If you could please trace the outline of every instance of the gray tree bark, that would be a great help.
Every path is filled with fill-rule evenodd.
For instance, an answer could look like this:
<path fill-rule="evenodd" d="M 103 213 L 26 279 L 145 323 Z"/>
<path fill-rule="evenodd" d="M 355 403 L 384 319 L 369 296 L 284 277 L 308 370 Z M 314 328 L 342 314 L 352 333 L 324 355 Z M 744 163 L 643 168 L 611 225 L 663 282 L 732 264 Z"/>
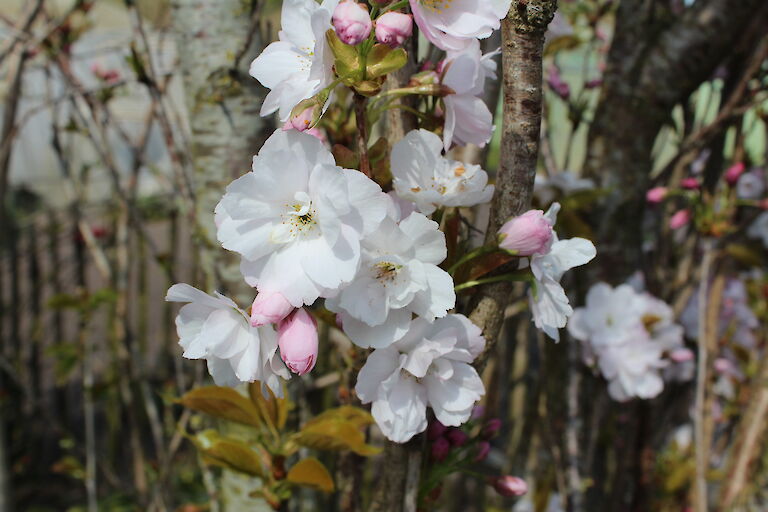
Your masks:
<path fill-rule="evenodd" d="M 640 239 L 644 197 L 652 165 L 652 149 L 659 130 L 669 119 L 674 106 L 688 98 L 693 91 L 711 75 L 736 44 L 749 21 L 767 7 L 763 0 L 699 0 L 675 21 L 671 20 L 667 11 L 658 8 L 659 3 L 652 0 L 623 0 L 619 5 L 614 38 L 610 49 L 601 97 L 589 135 L 585 174 L 596 178 L 609 194 L 600 215 L 603 220 L 599 236 L 600 257 L 603 269 L 613 269 L 607 277 L 616 282 L 626 279 L 626 270 L 640 268 Z"/>

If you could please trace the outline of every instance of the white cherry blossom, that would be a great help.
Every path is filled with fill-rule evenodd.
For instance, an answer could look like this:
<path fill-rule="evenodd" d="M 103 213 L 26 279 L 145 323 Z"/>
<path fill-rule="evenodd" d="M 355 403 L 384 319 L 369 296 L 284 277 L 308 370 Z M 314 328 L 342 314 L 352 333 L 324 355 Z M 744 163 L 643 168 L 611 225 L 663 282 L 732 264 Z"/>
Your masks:
<path fill-rule="evenodd" d="M 635 397 L 643 399 L 653 398 L 663 391 L 664 383 L 663 372 L 672 367 L 670 355 L 684 349 L 682 327 L 674 322 L 673 312 L 670 306 L 647 293 L 638 292 L 626 283 L 615 288 L 605 283 L 597 283 L 588 291 L 585 308 L 577 308 L 568 324 L 569 333 L 575 338 L 583 342 L 583 357 L 587 364 L 599 368 L 600 372 L 609 383 L 608 390 L 611 397 L 619 401 L 625 401 Z M 682 372 L 669 372 L 669 378 L 676 378 Z"/>
<path fill-rule="evenodd" d="M 360 270 L 351 283 L 342 289 L 336 297 L 326 300 L 326 307 L 332 311 L 339 313 L 345 332 L 358 346 L 380 348 L 386 347 L 404 335 L 408 330 L 413 313 L 430 320 L 444 316 L 455 304 L 454 284 L 450 275 L 437 266 L 446 256 L 445 236 L 439 229 L 438 224 L 415 212 L 397 224 L 392 218 L 386 218 L 378 230 L 364 239 Z"/>
<path fill-rule="evenodd" d="M 339 0 L 324 0 L 321 5 L 313 0 L 285 0 L 282 5 L 281 23 L 282 29 L 279 33 L 279 41 L 273 42 L 251 63 L 250 74 L 270 90 L 261 107 L 261 115 L 265 116 L 277 111 L 281 121 L 285 121 L 289 118 L 291 111 L 300 101 L 312 97 L 333 82 L 333 57 L 325 38 L 325 32 L 331 28 L 331 16 Z"/>
<path fill-rule="evenodd" d="M 354 278 L 359 266 L 361 240 L 377 230 L 387 211 L 388 199 L 379 186 L 359 172 L 336 167 L 332 154 L 316 138 L 299 132 L 278 130 L 269 138 L 253 161 L 253 170 L 231 183 L 216 209 L 217 235 L 223 247 L 242 255 L 241 271 L 246 281 L 252 286 L 282 294 L 294 307 L 311 304 L 320 296 L 327 297 Z"/>
<path fill-rule="evenodd" d="M 449 52 L 445 62 L 441 84 L 454 92 L 443 97 L 445 109 L 445 119 L 443 140 L 446 151 L 450 149 L 452 142 L 460 145 L 473 144 L 482 147 L 491 140 L 493 132 L 493 116 L 481 97 L 485 88 L 485 78 L 495 79 L 495 63 L 491 58 L 496 52 L 483 55 L 477 40 L 473 40 L 466 48 L 458 52 Z"/>
<path fill-rule="evenodd" d="M 500 28 L 500 20 L 505 17 L 510 7 L 511 0 L 409 0 L 415 21 L 427 39 L 443 50 L 462 50 L 478 38 L 487 38 L 496 30 Z"/>
<path fill-rule="evenodd" d="M 441 156 L 443 146 L 439 137 L 430 131 L 421 129 L 412 131 L 394 145 L 391 156 L 391 168 L 394 188 L 400 198 L 416 203 L 418 210 L 425 214 L 431 214 L 438 206 L 470 206 L 489 201 L 494 193 L 494 185 L 488 185 L 488 174 L 479 166 L 451 160 Z"/>
<path fill-rule="evenodd" d="M 451 314 L 432 323 L 422 318 L 415 319 L 403 338 L 386 348 L 374 350 L 357 376 L 356 392 L 363 403 L 372 403 L 372 413 L 378 425 L 386 437 L 395 442 L 404 443 L 427 428 L 426 407 L 430 405 L 441 424 L 448 426 L 458 426 L 469 419 L 473 406 L 485 394 L 482 381 L 471 363 L 482 351 L 485 345 L 480 329 L 462 315 Z"/>
<path fill-rule="evenodd" d="M 559 241 L 553 229 L 553 241 L 548 253 L 533 255 L 530 260 L 530 266 L 536 282 L 535 290 L 529 291 L 530 305 L 535 326 L 556 341 L 560 341 L 558 329 L 566 326 L 568 317 L 572 314 L 573 310 L 561 285 L 560 280 L 565 272 L 570 269 L 587 263 L 595 257 L 597 251 L 591 241 L 581 238 L 575 238 Z M 553 227 L 560 207 L 559 203 L 554 203 L 545 214 Z"/>
<path fill-rule="evenodd" d="M 172 302 L 186 302 L 176 318 L 176 325 L 184 357 L 191 359 L 206 359 L 210 373 L 217 385 L 233 387 L 242 382 L 260 381 L 263 389 L 267 385 L 277 396 L 282 396 L 281 378 L 289 380 L 290 374 L 280 358 L 276 333 L 272 326 L 252 327 L 247 314 L 230 299 L 218 293 L 212 296 L 181 282 L 174 285 L 167 291 L 166 300 Z"/>

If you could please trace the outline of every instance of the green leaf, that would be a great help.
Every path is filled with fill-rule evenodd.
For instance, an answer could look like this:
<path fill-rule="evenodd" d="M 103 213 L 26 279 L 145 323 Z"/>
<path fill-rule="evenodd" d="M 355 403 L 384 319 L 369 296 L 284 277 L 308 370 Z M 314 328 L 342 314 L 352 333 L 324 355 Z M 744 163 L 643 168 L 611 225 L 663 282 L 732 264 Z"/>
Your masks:
<path fill-rule="evenodd" d="M 374 421 L 372 416 L 365 410 L 349 406 L 343 406 L 338 408 L 329 410 L 306 423 L 301 430 L 292 437 L 292 441 L 300 445 L 318 450 L 335 451 L 349 450 L 364 456 L 374 455 L 380 452 L 381 448 L 366 444 L 363 429 Z"/>
<path fill-rule="evenodd" d="M 215 431 L 208 430 L 195 436 L 195 443 L 202 454 L 205 462 L 264 479 L 268 477 L 268 469 L 271 465 L 271 458 L 265 450 L 258 453 L 246 444 L 238 440 L 226 438 L 220 438 Z"/>
<path fill-rule="evenodd" d="M 334 491 L 334 483 L 330 474 L 327 469 L 320 461 L 315 458 L 306 458 L 301 460 L 291 467 L 287 475 L 286 479 L 293 484 L 312 487 L 329 493 Z"/>
<path fill-rule="evenodd" d="M 581 40 L 577 37 L 573 35 L 564 35 L 555 38 L 548 42 L 545 48 L 544 55 L 549 56 L 564 50 L 569 50 L 577 47 L 581 44 Z"/>
<path fill-rule="evenodd" d="M 291 402 L 286 398 L 278 398 L 269 387 L 263 385 L 258 381 L 249 384 L 248 390 L 251 401 L 261 413 L 262 419 L 267 419 L 272 427 L 278 430 L 282 429 L 285 425 L 289 411 L 292 407 Z M 267 396 L 264 395 L 263 390 L 266 390 Z"/>
<path fill-rule="evenodd" d="M 222 419 L 255 427 L 260 427 L 263 422 L 258 409 L 252 402 L 233 389 L 224 387 L 211 386 L 195 389 L 187 393 L 179 399 L 179 403 L 191 409 Z"/>
<path fill-rule="evenodd" d="M 382 44 L 375 44 L 368 55 L 366 69 L 366 77 L 370 79 L 380 77 L 395 71 L 403 67 L 407 62 L 408 57 L 406 51 L 402 48 L 393 49 L 386 45 Z"/>
<path fill-rule="evenodd" d="M 360 58 L 357 48 L 343 43 L 338 37 L 333 29 L 329 29 L 326 33 L 326 39 L 334 56 L 334 65 L 336 73 L 346 85 L 351 85 L 363 79 Z"/>

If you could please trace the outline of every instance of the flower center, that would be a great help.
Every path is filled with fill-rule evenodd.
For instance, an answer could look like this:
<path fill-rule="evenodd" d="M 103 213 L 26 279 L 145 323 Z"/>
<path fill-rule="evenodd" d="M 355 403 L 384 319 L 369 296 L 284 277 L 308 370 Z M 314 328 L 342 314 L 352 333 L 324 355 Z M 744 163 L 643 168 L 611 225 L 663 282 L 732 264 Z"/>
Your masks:
<path fill-rule="evenodd" d="M 374 264 L 375 277 L 385 285 L 393 281 L 397 277 L 398 273 L 402 266 L 388 261 L 382 261 Z"/>
<path fill-rule="evenodd" d="M 433 12 L 442 13 L 443 10 L 450 8 L 452 0 L 420 0 L 421 5 L 428 9 L 432 10 Z"/>
<path fill-rule="evenodd" d="M 300 191 L 294 195 L 294 200 L 285 205 L 287 211 L 281 215 L 281 224 L 273 231 L 272 236 L 273 241 L 280 243 L 284 243 L 293 240 L 299 236 L 309 234 L 317 224 L 315 217 L 316 213 L 312 206 L 312 203 L 309 196 L 306 192 Z"/>

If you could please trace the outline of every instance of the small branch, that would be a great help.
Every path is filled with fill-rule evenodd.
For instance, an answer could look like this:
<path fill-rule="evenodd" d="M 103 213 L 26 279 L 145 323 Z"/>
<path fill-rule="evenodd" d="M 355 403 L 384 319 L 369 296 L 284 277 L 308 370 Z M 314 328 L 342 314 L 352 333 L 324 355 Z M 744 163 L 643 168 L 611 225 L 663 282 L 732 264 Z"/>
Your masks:
<path fill-rule="evenodd" d="M 748 485 L 749 468 L 755 459 L 760 456 L 760 445 L 762 441 L 768 420 L 768 360 L 763 359 L 760 370 L 754 379 L 754 388 L 753 395 L 738 429 L 735 446 L 726 473 L 729 477 L 724 483 L 724 488 L 720 505 L 720 511 L 730 511 Z"/>
<path fill-rule="evenodd" d="M 366 107 L 367 99 L 359 94 L 355 94 L 353 99 L 357 126 L 357 136 L 356 140 L 360 171 L 368 177 L 372 177 L 367 145 L 368 143 L 368 131 L 366 113 Z"/>
<path fill-rule="evenodd" d="M 709 295 L 709 281 L 714 255 L 714 249 L 710 240 L 705 240 L 699 287 L 698 298 L 699 315 L 698 320 L 698 355 L 696 379 L 696 389 L 694 411 L 695 462 L 694 497 L 694 511 L 699 512 L 707 512 L 708 506 L 706 474 L 708 469 L 709 450 L 708 441 L 705 437 L 704 418 L 706 412 L 704 408 L 708 359 L 708 350 L 707 307 Z"/>

